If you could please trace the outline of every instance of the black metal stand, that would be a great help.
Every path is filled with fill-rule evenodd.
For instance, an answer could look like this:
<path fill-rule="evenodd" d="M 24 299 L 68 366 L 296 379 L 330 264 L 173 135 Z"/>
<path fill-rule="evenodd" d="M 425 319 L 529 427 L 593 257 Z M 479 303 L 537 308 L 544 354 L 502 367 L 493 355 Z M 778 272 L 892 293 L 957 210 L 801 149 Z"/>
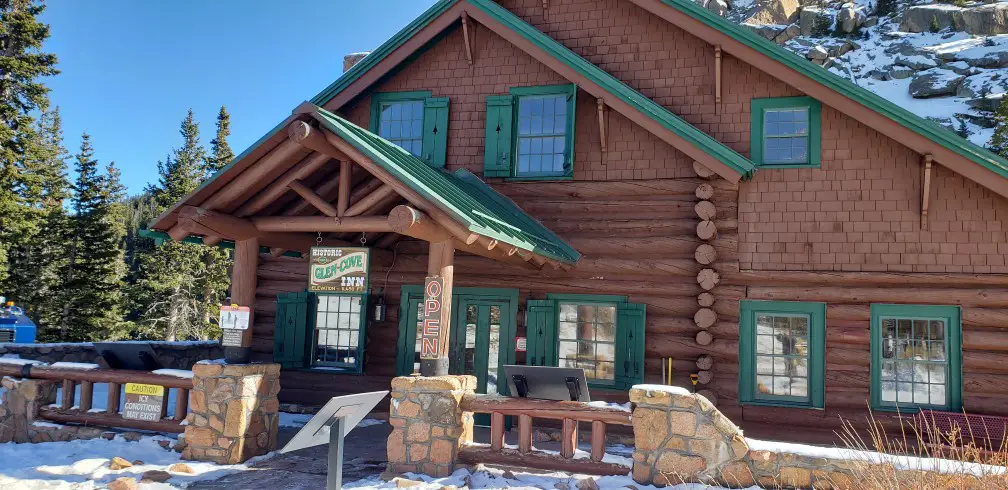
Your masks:
<path fill-rule="evenodd" d="M 340 490 L 342 486 L 343 456 L 343 451 L 345 432 L 345 421 L 344 417 L 336 417 L 330 427 L 330 438 L 328 450 L 327 490 Z"/>

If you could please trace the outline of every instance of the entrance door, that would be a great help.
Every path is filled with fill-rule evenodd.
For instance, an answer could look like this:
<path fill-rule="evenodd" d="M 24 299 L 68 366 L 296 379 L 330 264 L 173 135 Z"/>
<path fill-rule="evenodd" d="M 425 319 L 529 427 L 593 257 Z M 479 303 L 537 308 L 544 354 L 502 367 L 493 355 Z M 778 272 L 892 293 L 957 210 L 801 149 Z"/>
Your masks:
<path fill-rule="evenodd" d="M 491 299 L 480 299 L 476 297 L 467 296 L 460 298 L 455 310 L 456 314 L 453 329 L 454 337 L 452 345 L 452 374 L 474 375 L 477 379 L 477 393 L 507 394 L 507 383 L 503 381 L 502 365 L 513 363 L 514 351 L 512 343 L 515 333 L 515 323 L 510 317 L 509 303 L 505 300 Z"/>
<path fill-rule="evenodd" d="M 455 288 L 453 295 L 452 325 L 449 350 L 450 373 L 474 375 L 478 379 L 477 392 L 507 394 L 507 385 L 503 378 L 502 365 L 515 363 L 516 322 L 518 302 L 518 289 Z M 409 375 L 419 371 L 419 346 L 417 338 L 422 316 L 422 288 L 418 286 L 403 286 L 401 298 L 401 313 L 397 369 L 398 375 Z"/>

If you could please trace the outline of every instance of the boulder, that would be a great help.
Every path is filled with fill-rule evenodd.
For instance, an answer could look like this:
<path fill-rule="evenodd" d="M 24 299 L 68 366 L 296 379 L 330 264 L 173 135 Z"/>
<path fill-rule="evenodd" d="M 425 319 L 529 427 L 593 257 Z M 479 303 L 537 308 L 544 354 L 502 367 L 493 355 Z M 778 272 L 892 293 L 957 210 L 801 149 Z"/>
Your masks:
<path fill-rule="evenodd" d="M 878 23 L 878 17 L 876 16 L 871 16 L 866 18 L 862 25 L 862 27 L 868 28 L 876 26 Z"/>
<path fill-rule="evenodd" d="M 151 482 L 158 483 L 163 483 L 167 481 L 172 478 L 171 474 L 165 471 L 159 470 L 150 470 L 143 473 L 140 478 L 141 483 L 147 483 Z"/>
<path fill-rule="evenodd" d="M 947 29 L 960 30 L 975 35 L 992 35 L 1008 33 L 1008 6 L 1004 3 L 989 4 L 966 8 L 957 7 L 952 5 L 938 3 L 934 4 L 911 6 L 905 10 L 900 28 L 904 32 L 930 32 L 933 19 L 940 29 Z"/>
<path fill-rule="evenodd" d="M 987 71 L 966 77 L 958 87 L 956 94 L 958 97 L 973 98 L 984 97 L 990 95 L 1000 96 L 1008 92 L 1008 73 L 1005 71 Z"/>
<path fill-rule="evenodd" d="M 941 65 L 941 68 L 951 70 L 962 75 L 966 75 L 967 76 L 975 74 L 980 71 L 972 67 L 967 63 L 963 61 L 957 61 Z"/>
<path fill-rule="evenodd" d="M 836 16 L 836 21 L 842 31 L 846 33 L 851 33 L 855 31 L 864 20 L 863 13 L 862 15 L 853 3 L 844 3 L 841 7 Z"/>
<path fill-rule="evenodd" d="M 774 40 L 778 35 L 780 30 L 778 26 L 772 25 L 760 25 L 744 23 L 741 25 L 762 37 L 769 40 Z"/>
<path fill-rule="evenodd" d="M 929 56 L 921 54 L 914 55 L 897 55 L 894 59 L 894 64 L 911 68 L 915 70 L 925 70 L 936 67 L 938 66 L 938 62 Z"/>
<path fill-rule="evenodd" d="M 108 483 L 107 488 L 109 490 L 138 490 L 138 484 L 136 478 L 126 477 L 121 477 L 123 478 L 118 478 Z"/>
<path fill-rule="evenodd" d="M 724 17 L 727 13 L 729 9 L 729 6 L 726 0 L 708 0 L 705 7 L 710 11 L 720 16 Z"/>
<path fill-rule="evenodd" d="M 800 0 L 758 0 L 745 14 L 743 22 L 756 25 L 787 25 L 798 19 L 798 12 L 801 5 Z"/>
<path fill-rule="evenodd" d="M 599 487 L 597 483 L 594 478 L 585 478 L 578 481 L 575 486 L 577 490 L 599 490 Z"/>
<path fill-rule="evenodd" d="M 119 470 L 131 467 L 134 465 L 127 460 L 121 457 L 116 456 L 111 459 L 109 466 L 110 470 Z"/>
<path fill-rule="evenodd" d="M 949 70 L 945 70 L 936 68 L 931 69 L 919 72 L 913 77 L 908 90 L 913 98 L 927 98 L 955 94 L 959 86 L 966 77 Z"/>
<path fill-rule="evenodd" d="M 894 79 L 896 80 L 909 78 L 913 76 L 916 71 L 914 69 L 904 66 L 895 65 L 895 66 L 890 67 L 887 73 L 889 79 Z"/>
<path fill-rule="evenodd" d="M 984 5 L 963 10 L 962 15 L 962 28 L 967 32 L 974 35 L 992 35 L 1008 33 L 1008 5 L 1001 3 Z"/>
<path fill-rule="evenodd" d="M 778 32 L 776 36 L 772 40 L 778 44 L 783 44 L 800 35 L 801 35 L 801 31 L 800 27 L 796 24 L 791 24 L 784 29 Z"/>
<path fill-rule="evenodd" d="M 816 46 L 809 50 L 806 56 L 809 59 L 815 61 L 823 61 L 829 58 L 829 53 L 827 49 L 820 45 L 821 46 Z"/>
<path fill-rule="evenodd" d="M 1004 96 L 1003 94 L 997 94 L 984 97 L 980 97 L 973 99 L 966 100 L 968 106 L 974 109 L 992 112 L 998 109 Z"/>
<path fill-rule="evenodd" d="M 868 72 L 868 76 L 873 79 L 877 80 L 884 81 L 890 80 L 890 76 L 888 72 L 882 70 L 874 69 Z"/>
<path fill-rule="evenodd" d="M 168 472 L 178 473 L 191 474 L 195 473 L 193 469 L 186 463 L 176 463 L 171 465 L 167 469 Z"/>

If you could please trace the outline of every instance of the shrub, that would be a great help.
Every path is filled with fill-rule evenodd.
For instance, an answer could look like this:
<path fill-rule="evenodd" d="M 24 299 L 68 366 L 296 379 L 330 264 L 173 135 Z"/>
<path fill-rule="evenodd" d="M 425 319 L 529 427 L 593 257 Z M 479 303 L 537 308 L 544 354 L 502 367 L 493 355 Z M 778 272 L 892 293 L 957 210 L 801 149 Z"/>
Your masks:
<path fill-rule="evenodd" d="M 898 6 L 898 0 L 878 0 L 878 3 L 876 4 L 875 15 L 880 17 L 884 17 L 895 13 Z"/>
<path fill-rule="evenodd" d="M 933 16 L 930 23 L 929 28 L 930 32 L 934 33 L 938 33 L 940 31 L 940 27 L 936 16 Z"/>
<path fill-rule="evenodd" d="M 868 490 L 898 489 L 919 490 L 941 489 L 1008 488 L 1008 474 L 1004 470 L 1008 460 L 1008 439 L 1001 438 L 1000 447 L 989 447 L 976 441 L 987 431 L 987 427 L 955 427 L 945 432 L 933 421 L 923 417 L 917 418 L 899 417 L 899 428 L 888 428 L 889 435 L 881 422 L 870 412 L 867 430 L 859 430 L 847 420 L 843 420 L 843 431 L 839 435 L 848 449 L 869 456 L 852 460 L 848 466 L 860 488 Z M 920 458 L 938 458 L 949 460 L 941 465 L 943 472 L 914 471 L 914 465 L 910 460 L 893 458 L 892 456 L 908 456 Z M 901 468 L 893 467 L 893 461 L 899 461 Z"/>

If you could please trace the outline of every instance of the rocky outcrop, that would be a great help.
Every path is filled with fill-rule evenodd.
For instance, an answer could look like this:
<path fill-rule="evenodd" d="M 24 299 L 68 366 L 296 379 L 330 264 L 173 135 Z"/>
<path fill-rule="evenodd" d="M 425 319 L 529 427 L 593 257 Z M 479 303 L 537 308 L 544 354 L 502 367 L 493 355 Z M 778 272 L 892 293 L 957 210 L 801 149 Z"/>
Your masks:
<path fill-rule="evenodd" d="M 989 71 L 966 77 L 957 89 L 956 95 L 960 97 L 972 98 L 983 97 L 990 95 L 1005 94 L 1008 90 L 1008 77 L 1005 73 L 996 71 L 991 72 Z"/>
<path fill-rule="evenodd" d="M 787 25 L 797 20 L 798 16 L 798 12 L 801 5 L 798 0 L 760 0 L 753 5 L 746 13 L 743 22 L 748 24 L 761 25 Z"/>
<path fill-rule="evenodd" d="M 866 17 L 862 10 L 858 9 L 854 3 L 844 3 L 836 15 L 836 22 L 843 33 L 852 33 L 864 24 Z"/>
<path fill-rule="evenodd" d="M 915 98 L 925 98 L 948 95 L 954 95 L 965 77 L 953 71 L 939 68 L 934 68 L 922 71 L 914 75 L 909 87 L 910 94 Z"/>
<path fill-rule="evenodd" d="M 800 10 L 798 22 L 802 36 L 810 36 L 817 35 L 817 31 L 824 27 L 828 29 L 832 22 L 832 20 L 826 11 L 818 8 L 805 7 Z"/>
<path fill-rule="evenodd" d="M 975 35 L 992 35 L 1008 33 L 1008 5 L 1001 3 L 997 3 L 965 8 L 944 4 L 935 4 L 912 6 L 905 10 L 900 29 L 907 32 L 928 32 L 932 30 L 932 24 L 936 24 L 939 30 L 950 29 L 963 31 Z"/>

